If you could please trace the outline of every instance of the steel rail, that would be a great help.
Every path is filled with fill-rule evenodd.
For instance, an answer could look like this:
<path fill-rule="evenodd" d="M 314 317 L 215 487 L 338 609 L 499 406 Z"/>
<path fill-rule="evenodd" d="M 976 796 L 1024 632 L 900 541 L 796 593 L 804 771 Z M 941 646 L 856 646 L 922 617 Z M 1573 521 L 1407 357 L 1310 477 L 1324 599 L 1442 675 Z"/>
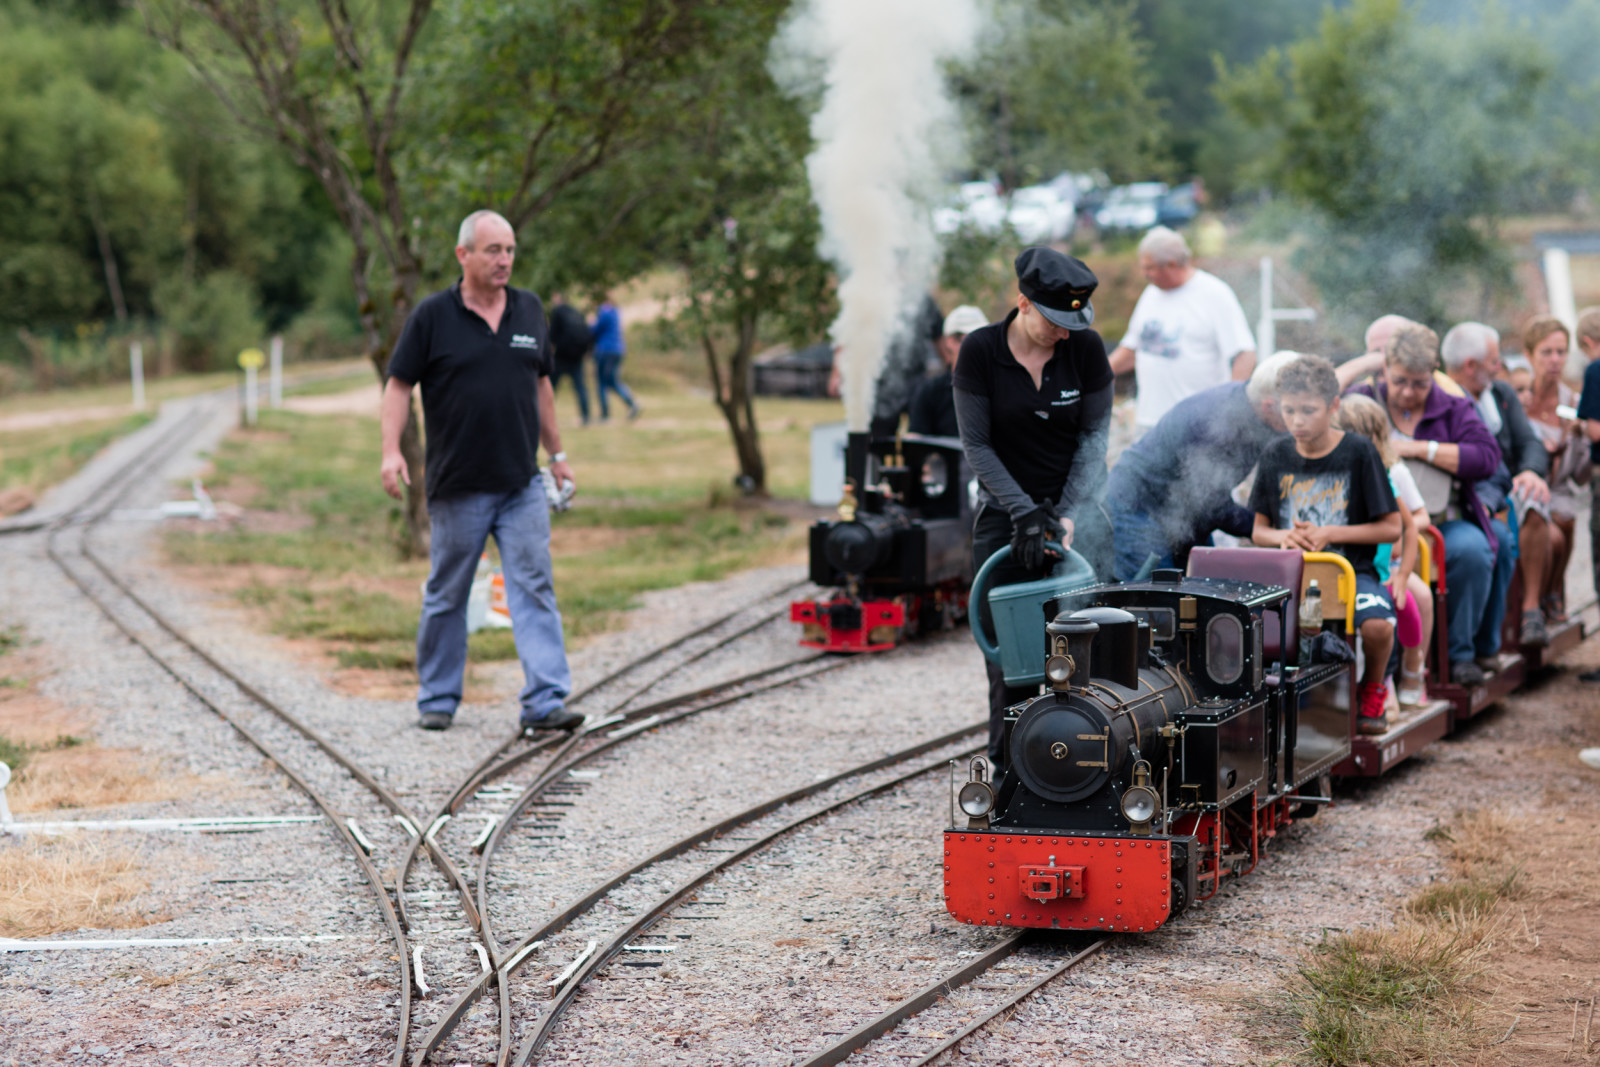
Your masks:
<path fill-rule="evenodd" d="M 591 956 L 555 995 L 533 1031 L 519 1046 L 512 1067 L 525 1067 L 542 1044 L 581 986 L 633 940 L 660 919 L 692 892 L 726 869 L 749 858 L 795 830 L 861 801 L 892 790 L 925 775 L 946 769 L 949 758 L 941 758 L 881 783 L 864 788 L 812 812 L 797 817 L 753 840 L 682 883 L 659 900 Z M 986 722 L 948 734 L 837 776 L 830 784 L 877 769 L 953 743 L 986 729 Z M 980 750 L 975 747 L 960 754 L 964 756 Z"/>
<path fill-rule="evenodd" d="M 55 543 L 61 532 L 79 515 L 92 515 L 83 532 L 82 554 L 103 571 L 105 567 L 91 555 L 87 535 L 138 482 L 137 477 L 123 483 L 96 514 L 88 501 L 50 523 L 45 553 L 90 602 L 131 642 L 142 650 L 183 689 L 218 716 L 274 765 L 318 808 L 349 851 L 377 897 L 384 921 L 395 943 L 400 963 L 401 1005 L 396 1050 L 392 1063 L 402 1067 L 409 1034 L 412 994 L 412 981 L 407 939 L 381 877 L 356 838 L 328 800 L 252 729 L 209 697 L 161 654 L 139 633 L 118 616 L 110 606 L 68 562 Z M 177 428 L 187 428 L 202 407 L 197 404 L 194 412 L 139 455 L 140 463 L 127 465 L 117 473 L 120 478 L 137 469 L 140 478 L 168 459 L 185 438 Z"/>
<path fill-rule="evenodd" d="M 1044 974 L 1021 989 L 1007 996 L 1003 1003 L 978 1018 L 944 1041 L 934 1050 L 915 1062 L 911 1067 L 929 1067 L 941 1056 L 959 1046 L 963 1041 L 1067 971 L 1073 968 L 1109 944 L 1110 938 L 1103 937 L 1059 963 Z"/>
<path fill-rule="evenodd" d="M 417 824 L 422 833 L 413 838 L 397 869 L 396 894 L 403 922 L 407 919 L 403 892 L 427 827 L 432 827 L 444 815 L 456 816 L 469 797 L 480 788 L 554 745 L 565 745 L 551 760 L 559 759 L 571 746 L 567 739 L 549 738 L 537 741 L 521 752 L 502 758 L 524 737 L 520 729 L 482 758 L 427 820 L 426 824 Z M 659 656 L 719 628 L 747 609 L 748 605 L 731 611 L 634 658 L 568 698 L 567 706 L 577 706 L 593 694 Z M 600 721 L 621 710 L 640 694 L 694 661 L 728 645 L 779 615 L 772 612 L 753 625 L 726 637 L 656 677 L 648 686 L 636 691 L 594 721 Z M 637 709 L 638 715 L 625 715 L 624 719 L 633 719 L 681 704 L 755 676 L 756 673 Z M 482 932 L 478 909 L 463 881 L 457 881 L 458 892 L 462 893 L 465 909 L 484 943 L 493 966 L 498 966 L 498 944 Z M 806 583 L 802 578 L 765 595 L 761 599 L 781 596 Z"/>
<path fill-rule="evenodd" d="M 564 774 L 591 761 L 639 734 L 633 733 L 612 736 L 570 759 L 563 758 L 585 739 L 586 733 L 576 733 L 557 751 L 544 772 L 527 786 L 496 825 L 482 851 L 477 870 L 477 887 L 479 911 L 483 918 L 483 935 L 498 952 L 500 947 L 494 932 L 487 900 L 490 865 L 508 829 L 528 805 Z M 668 725 L 705 712 L 741 702 L 762 693 L 840 669 L 852 661 L 839 660 L 795 676 L 788 677 L 701 705 L 685 708 L 663 715 L 651 728 Z M 815 661 L 809 657 L 796 662 L 802 665 Z M 639 719 L 634 728 L 647 720 Z M 761 672 L 770 676 L 771 671 Z"/>
<path fill-rule="evenodd" d="M 424 1040 L 422 1052 L 412 1061 L 415 1067 L 446 1038 L 473 1002 L 484 993 L 492 977 L 500 983 L 502 1001 L 508 996 L 506 978 L 520 966 L 530 947 L 556 934 L 622 884 L 646 870 L 773 811 L 826 790 L 850 778 L 881 769 L 956 742 L 982 728 L 977 725 L 937 737 L 769 799 L 701 829 L 669 845 L 591 889 L 505 952 L 508 963 L 497 976 L 486 975 L 461 995 Z M 509 1025 L 503 1025 L 502 1055 L 509 1046 Z M 502 1012 L 502 1021 L 509 1020 L 509 1012 Z"/>
<path fill-rule="evenodd" d="M 522 751 L 504 756 L 523 736 L 520 731 L 486 755 L 458 785 L 444 803 L 431 813 L 427 825 L 432 826 L 444 815 L 456 816 L 472 795 L 489 782 L 505 774 L 552 747 L 560 748 L 537 777 L 555 780 L 559 773 L 552 774 L 554 762 L 571 749 L 582 733 L 567 737 L 548 737 L 535 742 Z M 744 675 L 633 709 L 614 719 L 604 716 L 595 720 L 615 726 L 664 712 L 770 675 L 777 671 L 818 659 L 819 655 L 806 657 Z M 402 857 L 396 878 L 396 891 L 403 890 L 416 855 L 419 839 L 413 837 L 411 849 Z M 490 944 L 486 948 L 494 965 L 498 965 L 498 945 Z M 562 769 L 570 769 L 577 764 L 571 764 Z"/>

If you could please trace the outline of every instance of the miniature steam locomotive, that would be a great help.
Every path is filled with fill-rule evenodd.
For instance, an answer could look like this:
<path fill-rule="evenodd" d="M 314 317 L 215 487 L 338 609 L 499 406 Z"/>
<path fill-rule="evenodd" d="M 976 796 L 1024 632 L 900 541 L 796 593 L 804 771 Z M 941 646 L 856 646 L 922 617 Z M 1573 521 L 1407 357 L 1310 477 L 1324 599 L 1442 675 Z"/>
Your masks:
<path fill-rule="evenodd" d="M 972 924 L 1138 932 L 1153 930 L 1193 901 L 1214 895 L 1224 877 L 1252 871 L 1266 843 L 1295 815 L 1327 802 L 1331 773 L 1348 773 L 1354 729 L 1349 662 L 1299 664 L 1295 612 L 1302 562 L 1299 554 L 1245 549 L 1251 564 L 1283 568 L 1282 580 L 1187 576 L 1176 570 L 1157 571 L 1149 582 L 1081 587 L 1046 601 L 1043 647 L 1037 650 L 1046 691 L 1009 709 L 1003 740 L 1005 768 L 995 781 L 983 757 L 974 758 L 958 801 L 967 823 L 945 833 L 945 892 L 950 914 Z"/>
<path fill-rule="evenodd" d="M 790 619 L 803 625 L 802 645 L 838 653 L 888 650 L 913 633 L 947 628 L 964 616 L 972 573 L 971 553 L 972 506 L 963 451 L 959 439 L 906 434 L 894 439 L 853 432 L 847 439 L 845 493 L 836 519 L 817 521 L 809 531 L 810 581 L 832 592 L 817 600 L 791 603 Z"/>

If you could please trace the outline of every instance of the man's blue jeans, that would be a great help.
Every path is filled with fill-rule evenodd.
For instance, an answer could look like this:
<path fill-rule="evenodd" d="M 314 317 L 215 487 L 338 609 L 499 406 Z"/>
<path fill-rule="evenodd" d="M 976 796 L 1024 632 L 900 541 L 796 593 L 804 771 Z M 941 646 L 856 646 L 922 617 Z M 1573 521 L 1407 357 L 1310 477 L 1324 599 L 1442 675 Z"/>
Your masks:
<path fill-rule="evenodd" d="M 430 501 L 431 539 L 431 570 L 425 591 L 417 640 L 418 710 L 454 713 L 461 699 L 467 652 L 467 608 L 473 579 L 488 536 L 493 535 L 499 548 L 513 633 L 526 682 L 520 696 L 523 721 L 537 719 L 561 708 L 572 686 L 552 580 L 549 509 L 541 481 L 536 476 L 525 489 L 504 493 L 475 493 Z"/>
<path fill-rule="evenodd" d="M 1174 567 L 1172 548 L 1158 520 L 1145 511 L 1120 509 L 1108 498 L 1107 505 L 1113 533 L 1114 549 L 1114 574 L 1118 582 L 1131 582 L 1146 566 L 1152 555 L 1156 557 L 1155 567 Z"/>
<path fill-rule="evenodd" d="M 1515 554 L 1509 530 L 1503 522 L 1491 518 L 1491 524 L 1499 544 L 1497 552 L 1491 553 L 1487 538 L 1479 527 L 1469 520 L 1453 520 L 1439 525 L 1445 544 L 1448 603 L 1447 630 L 1450 662 L 1458 662 L 1493 656 L 1499 652 L 1508 590 L 1515 564 Z"/>
<path fill-rule="evenodd" d="M 607 395 L 608 391 L 614 393 L 625 402 L 630 411 L 635 408 L 636 402 L 630 390 L 620 381 L 620 367 L 624 358 L 624 353 L 596 353 L 594 357 L 596 366 L 597 386 L 601 418 L 609 418 Z"/>

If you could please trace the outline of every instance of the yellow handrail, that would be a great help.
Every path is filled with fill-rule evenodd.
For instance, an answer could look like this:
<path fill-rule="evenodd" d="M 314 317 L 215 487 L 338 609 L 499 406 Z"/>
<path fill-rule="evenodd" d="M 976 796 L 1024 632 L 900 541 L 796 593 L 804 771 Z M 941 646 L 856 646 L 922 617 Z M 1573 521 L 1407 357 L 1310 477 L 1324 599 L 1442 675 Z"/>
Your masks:
<path fill-rule="evenodd" d="M 1419 575 L 1423 577 L 1425 584 L 1431 587 L 1433 578 L 1431 555 L 1431 548 L 1428 537 L 1418 537 L 1419 553 L 1417 568 Z"/>
<path fill-rule="evenodd" d="M 1347 559 L 1337 553 L 1321 552 L 1304 552 L 1303 557 L 1305 563 L 1330 563 L 1339 568 L 1338 591 L 1345 608 L 1347 634 L 1354 633 L 1354 616 L 1356 593 L 1354 568 Z"/>

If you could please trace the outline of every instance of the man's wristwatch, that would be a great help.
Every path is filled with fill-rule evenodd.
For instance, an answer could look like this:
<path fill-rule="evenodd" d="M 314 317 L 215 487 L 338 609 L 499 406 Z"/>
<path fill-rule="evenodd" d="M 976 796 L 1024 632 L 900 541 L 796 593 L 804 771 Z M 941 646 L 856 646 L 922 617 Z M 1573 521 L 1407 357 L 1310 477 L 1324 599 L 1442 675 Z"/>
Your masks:
<path fill-rule="evenodd" d="M 550 461 L 552 464 L 559 463 L 563 463 L 567 461 L 567 456 L 565 451 L 553 453 L 550 457 Z"/>

